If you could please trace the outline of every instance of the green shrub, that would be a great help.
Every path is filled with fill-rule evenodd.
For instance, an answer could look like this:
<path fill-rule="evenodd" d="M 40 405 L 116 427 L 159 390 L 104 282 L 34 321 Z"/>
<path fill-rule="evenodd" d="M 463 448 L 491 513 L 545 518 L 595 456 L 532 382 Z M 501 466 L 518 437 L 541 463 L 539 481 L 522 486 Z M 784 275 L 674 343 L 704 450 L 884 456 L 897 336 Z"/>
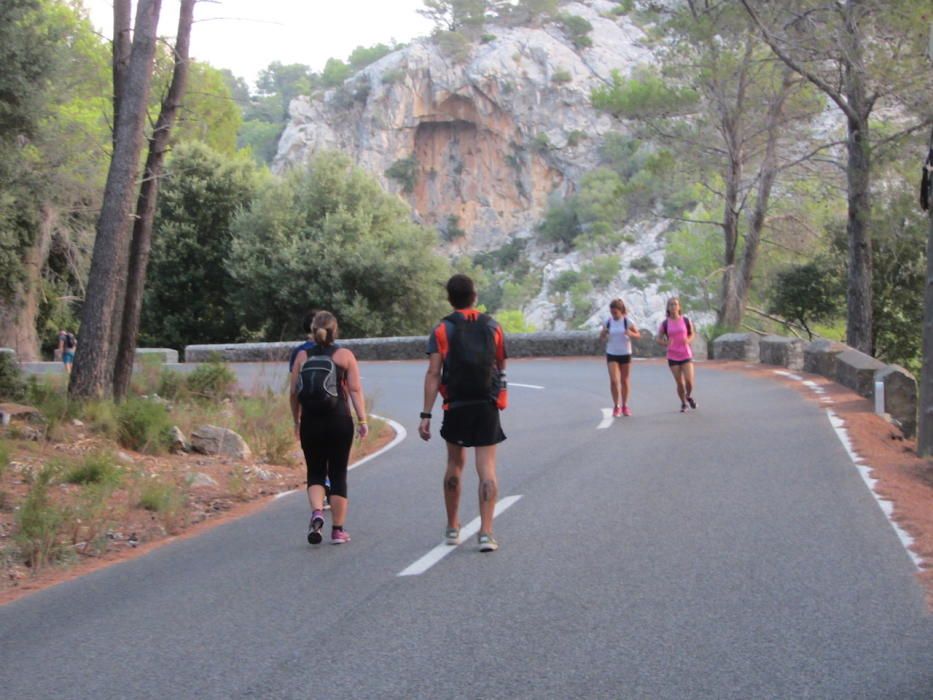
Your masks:
<path fill-rule="evenodd" d="M 122 470 L 115 462 L 112 455 L 105 452 L 96 452 L 86 456 L 83 461 L 67 470 L 62 478 L 64 482 L 74 484 L 101 484 L 111 486 L 118 484 L 122 476 Z"/>
<path fill-rule="evenodd" d="M 176 486 L 163 482 L 154 480 L 144 483 L 137 506 L 152 512 L 164 513 L 184 502 L 184 496 Z"/>
<path fill-rule="evenodd" d="M 528 323 L 520 309 L 504 309 L 496 312 L 495 317 L 505 333 L 531 333 L 537 330 L 536 327 Z"/>
<path fill-rule="evenodd" d="M 568 134 L 567 141 L 567 147 L 573 148 L 577 146 L 580 142 L 584 140 L 587 136 L 585 132 L 580 130 L 574 130 Z"/>
<path fill-rule="evenodd" d="M 163 369 L 159 378 L 157 393 L 160 397 L 173 400 L 184 398 L 187 389 L 185 377 L 179 372 L 173 370 Z"/>
<path fill-rule="evenodd" d="M 554 292 L 562 293 L 570 291 L 577 283 L 581 281 L 581 274 L 574 270 L 564 270 L 554 280 L 551 287 Z"/>
<path fill-rule="evenodd" d="M 413 192 L 417 179 L 418 163 L 414 156 L 395 161 L 385 172 L 385 175 L 401 184 L 404 192 L 409 194 Z"/>
<path fill-rule="evenodd" d="M 82 418 L 93 431 L 110 439 L 117 439 L 119 431 L 119 422 L 117 416 L 117 407 L 112 401 L 106 400 L 88 401 L 82 406 L 81 413 Z"/>
<path fill-rule="evenodd" d="M 569 70 L 561 68 L 555 71 L 552 76 L 552 81 L 557 84 L 561 84 L 568 83 L 572 81 L 572 76 Z"/>
<path fill-rule="evenodd" d="M 201 365 L 188 375 L 186 382 L 186 387 L 195 398 L 217 401 L 232 395 L 236 382 L 236 375 L 224 363 L 212 361 Z"/>
<path fill-rule="evenodd" d="M 79 404 L 70 402 L 65 388 L 56 386 L 54 378 L 50 381 L 45 379 L 40 380 L 33 375 L 28 379 L 26 399 L 28 403 L 38 409 L 46 421 L 46 433 L 52 433 L 64 422 L 75 417 L 79 409 Z"/>
<path fill-rule="evenodd" d="M 584 18 L 576 15 L 566 14 L 561 14 L 558 18 L 569 37 L 576 48 L 583 48 L 592 46 L 592 40 L 588 35 L 593 29 L 592 24 Z"/>
<path fill-rule="evenodd" d="M 176 485 L 158 480 L 150 480 L 143 485 L 137 505 L 151 512 L 158 514 L 159 519 L 168 532 L 173 533 L 180 531 L 187 522 L 186 502 L 187 498 L 186 493 Z"/>
<path fill-rule="evenodd" d="M 396 68 L 384 72 L 381 77 L 381 82 L 386 85 L 394 84 L 403 80 L 406 74 L 404 70 Z"/>
<path fill-rule="evenodd" d="M 543 132 L 536 135 L 531 144 L 532 150 L 540 154 L 545 154 L 550 150 L 551 146 L 550 141 L 546 133 Z"/>
<path fill-rule="evenodd" d="M 630 267 L 638 272 L 647 273 L 657 268 L 656 263 L 648 256 L 643 256 L 630 261 Z"/>
<path fill-rule="evenodd" d="M 132 398 L 119 405 L 117 409 L 118 429 L 118 440 L 121 445 L 130 449 L 156 454 L 170 447 L 172 423 L 167 410 L 162 404 L 146 399 Z"/>
<path fill-rule="evenodd" d="M 466 62 L 470 55 L 471 49 L 471 43 L 469 38 L 460 32 L 450 31 L 436 31 L 433 36 L 442 54 L 454 63 L 462 63 Z"/>
<path fill-rule="evenodd" d="M 489 43 L 493 41 L 497 38 L 495 34 L 486 33 L 481 35 L 480 40 L 483 44 Z"/>
<path fill-rule="evenodd" d="M 593 284 L 604 287 L 611 283 L 618 273 L 620 268 L 620 262 L 618 257 L 614 255 L 604 255 L 596 258 L 587 266 L 586 271 L 592 280 Z"/>
<path fill-rule="evenodd" d="M 27 385 L 23 378 L 21 371 L 14 355 L 7 353 L 0 353 L 0 399 L 4 399 L 12 401 L 20 401 L 26 397 L 27 389 Z"/>
<path fill-rule="evenodd" d="M 238 414 L 235 430 L 241 434 L 254 451 L 258 453 L 266 462 L 274 464 L 291 464 L 293 460 L 292 454 L 296 448 L 292 417 L 288 399 L 285 394 L 276 395 L 269 391 L 266 396 L 261 398 L 241 398 L 236 404 Z"/>
<path fill-rule="evenodd" d="M 445 241 L 452 242 L 465 237 L 467 232 L 459 226 L 460 221 L 458 216 L 453 215 L 449 215 L 446 224 L 442 229 L 442 236 Z"/>
<path fill-rule="evenodd" d="M 46 463 L 38 473 L 28 493 L 16 515 L 16 533 L 14 537 L 19 549 L 20 555 L 24 562 L 35 570 L 60 559 L 63 552 L 60 538 L 65 522 L 65 512 L 56 506 L 49 500 L 49 488 L 57 471 L 57 465 Z"/>

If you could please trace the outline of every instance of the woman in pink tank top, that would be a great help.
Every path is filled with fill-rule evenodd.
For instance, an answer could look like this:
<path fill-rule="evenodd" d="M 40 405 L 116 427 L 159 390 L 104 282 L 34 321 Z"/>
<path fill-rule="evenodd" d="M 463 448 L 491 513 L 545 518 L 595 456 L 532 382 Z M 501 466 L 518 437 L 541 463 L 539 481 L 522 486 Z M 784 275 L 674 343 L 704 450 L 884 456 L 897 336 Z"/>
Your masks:
<path fill-rule="evenodd" d="M 688 406 L 694 410 L 698 406 L 692 396 L 694 381 L 694 369 L 690 344 L 695 335 L 695 329 L 688 318 L 682 315 L 679 299 L 675 297 L 668 300 L 665 319 L 658 330 L 657 339 L 660 344 L 666 346 L 668 365 L 675 380 L 677 393 L 681 401 L 681 412 L 685 412 Z"/>

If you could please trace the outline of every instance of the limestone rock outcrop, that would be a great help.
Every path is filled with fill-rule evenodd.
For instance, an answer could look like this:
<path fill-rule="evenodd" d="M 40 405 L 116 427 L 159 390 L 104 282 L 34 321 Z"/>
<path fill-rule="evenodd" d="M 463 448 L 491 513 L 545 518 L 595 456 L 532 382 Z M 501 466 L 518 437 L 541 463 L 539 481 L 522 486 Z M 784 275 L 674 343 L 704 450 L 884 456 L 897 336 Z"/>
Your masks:
<path fill-rule="evenodd" d="M 544 213 L 550 196 L 571 193 L 582 175 L 597 164 L 602 136 L 619 128 L 611 117 L 592 108 L 589 94 L 596 87 L 610 82 L 613 69 L 626 74 L 636 65 L 649 59 L 649 52 L 639 44 L 643 33 L 626 18 L 610 14 L 616 3 L 601 0 L 582 0 L 563 5 L 560 11 L 585 18 L 592 26 L 592 47 L 577 49 L 558 22 L 546 22 L 536 27 L 487 26 L 484 41 L 473 43 L 463 61 L 450 58 L 431 38 L 419 39 L 379 60 L 321 96 L 298 98 L 291 103 L 291 119 L 280 140 L 273 168 L 280 173 L 324 150 L 339 150 L 408 201 L 420 222 L 447 231 L 451 249 L 474 250 L 498 247 L 516 235 L 528 235 Z M 408 166 L 408 178 L 388 177 L 385 172 L 400 162 Z"/>

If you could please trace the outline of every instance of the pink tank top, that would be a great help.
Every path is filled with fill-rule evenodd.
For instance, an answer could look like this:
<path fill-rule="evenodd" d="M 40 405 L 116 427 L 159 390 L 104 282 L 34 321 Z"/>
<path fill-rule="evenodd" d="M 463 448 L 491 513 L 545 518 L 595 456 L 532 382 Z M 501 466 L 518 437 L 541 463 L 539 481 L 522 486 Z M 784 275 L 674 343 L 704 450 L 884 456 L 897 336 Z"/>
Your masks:
<path fill-rule="evenodd" d="M 685 321 L 683 316 L 677 319 L 666 318 L 667 334 L 670 342 L 667 348 L 667 359 L 671 360 L 680 361 L 692 359 L 692 351 L 687 341 L 687 330 Z M 658 329 L 659 336 L 663 335 L 664 321 Z"/>

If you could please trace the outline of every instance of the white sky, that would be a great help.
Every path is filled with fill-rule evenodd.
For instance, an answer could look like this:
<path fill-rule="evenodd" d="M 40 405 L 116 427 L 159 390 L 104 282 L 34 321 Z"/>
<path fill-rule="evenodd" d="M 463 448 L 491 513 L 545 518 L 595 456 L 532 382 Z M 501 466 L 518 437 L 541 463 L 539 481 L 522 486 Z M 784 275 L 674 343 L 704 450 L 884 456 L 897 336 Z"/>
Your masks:
<path fill-rule="evenodd" d="M 429 34 L 433 25 L 415 11 L 423 6 L 422 0 L 201 0 L 196 4 L 191 41 L 191 56 L 218 68 L 227 68 L 253 85 L 259 72 L 274 61 L 306 64 L 319 73 L 329 57 L 346 60 L 355 47 L 382 43 L 390 45 L 392 40 L 406 42 L 417 36 Z M 94 26 L 108 37 L 112 35 L 112 0 L 84 0 Z M 162 0 L 159 34 L 173 38 L 177 28 L 178 0 Z"/>

